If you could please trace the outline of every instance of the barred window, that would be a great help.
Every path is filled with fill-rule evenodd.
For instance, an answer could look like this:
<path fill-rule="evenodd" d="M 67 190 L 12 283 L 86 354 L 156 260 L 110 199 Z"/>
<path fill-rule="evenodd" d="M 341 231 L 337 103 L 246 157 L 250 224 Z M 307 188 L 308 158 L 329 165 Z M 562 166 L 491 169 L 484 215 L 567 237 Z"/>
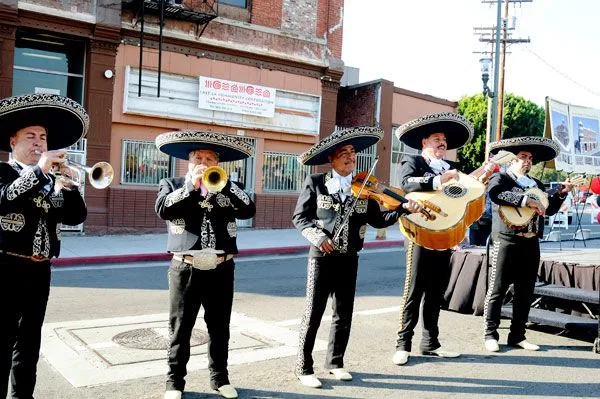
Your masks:
<path fill-rule="evenodd" d="M 159 151 L 153 141 L 123 140 L 122 147 L 121 184 L 128 184 L 151 185 L 157 185 L 162 178 L 171 177 L 174 173 L 175 162 L 173 158 Z"/>
<path fill-rule="evenodd" d="M 390 183 L 392 186 L 401 187 L 400 176 L 400 171 L 402 159 L 405 155 L 418 155 L 420 150 L 406 146 L 403 142 L 399 141 L 395 133 L 398 127 L 394 127 L 392 137 L 391 165 L 390 172 Z"/>
<path fill-rule="evenodd" d="M 307 175 L 311 173 L 311 167 L 300 164 L 297 160 L 297 154 L 273 152 L 264 152 L 263 175 L 263 192 L 299 192 Z"/>
<path fill-rule="evenodd" d="M 363 171 L 369 171 L 374 163 L 376 156 L 376 145 L 374 145 L 356 154 L 356 173 Z"/>

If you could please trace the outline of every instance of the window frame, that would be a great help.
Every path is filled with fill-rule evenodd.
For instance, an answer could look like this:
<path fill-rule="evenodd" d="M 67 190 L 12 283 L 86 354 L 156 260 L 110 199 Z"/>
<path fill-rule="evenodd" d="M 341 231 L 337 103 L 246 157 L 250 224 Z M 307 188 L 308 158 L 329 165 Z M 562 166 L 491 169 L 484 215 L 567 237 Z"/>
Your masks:
<path fill-rule="evenodd" d="M 138 139 L 121 139 L 121 162 L 120 185 L 138 186 L 157 186 L 162 178 L 168 178 L 174 176 L 176 169 L 176 159 L 173 157 L 163 153 L 156 148 L 154 141 Z M 145 144 L 149 146 L 145 151 L 151 150 L 155 151 L 159 158 L 155 158 L 153 161 L 159 161 L 162 156 L 168 157 L 167 172 L 165 176 L 156 176 L 157 182 L 151 182 L 127 181 L 126 174 L 128 169 L 127 166 L 127 155 L 126 151 L 128 144 L 134 144 L 138 146 Z M 137 166 L 139 169 L 139 161 Z M 145 175 L 145 179 L 149 178 Z M 139 146 L 137 151 L 139 152 Z"/>

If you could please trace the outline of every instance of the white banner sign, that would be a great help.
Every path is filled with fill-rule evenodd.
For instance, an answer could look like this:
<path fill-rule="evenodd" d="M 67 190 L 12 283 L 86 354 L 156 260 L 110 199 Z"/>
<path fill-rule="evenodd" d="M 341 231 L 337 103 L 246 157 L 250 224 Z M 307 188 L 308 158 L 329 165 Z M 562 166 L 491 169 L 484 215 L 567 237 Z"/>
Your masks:
<path fill-rule="evenodd" d="M 231 81 L 199 76 L 199 98 L 198 107 L 203 109 L 264 117 L 269 118 L 273 118 L 275 114 L 275 103 L 276 89 L 267 87 Z"/>
<path fill-rule="evenodd" d="M 596 174 L 600 172 L 600 110 L 566 104 L 547 98 L 547 114 L 546 127 L 550 126 L 552 139 L 560 145 L 560 154 L 556 161 L 556 169 L 581 173 L 592 173 Z"/>

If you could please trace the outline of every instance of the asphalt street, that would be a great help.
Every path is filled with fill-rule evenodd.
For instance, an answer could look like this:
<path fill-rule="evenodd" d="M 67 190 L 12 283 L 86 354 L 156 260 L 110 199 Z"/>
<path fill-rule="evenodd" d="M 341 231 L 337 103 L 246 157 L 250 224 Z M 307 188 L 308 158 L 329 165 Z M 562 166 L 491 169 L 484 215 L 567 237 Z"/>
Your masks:
<path fill-rule="evenodd" d="M 598 373 L 600 356 L 591 352 L 591 343 L 537 330 L 527 333 L 530 340 L 541 345 L 543 350 L 537 354 L 503 347 L 501 352 L 493 355 L 484 351 L 482 343 L 482 318 L 443 311 L 440 322 L 441 340 L 446 347 L 464 353 L 460 359 L 429 359 L 414 351 L 408 365 L 399 367 L 392 364 L 400 298 L 404 277 L 404 252 L 398 249 L 377 249 L 365 252 L 361 256 L 352 334 L 346 357 L 346 366 L 354 375 L 354 381 L 343 383 L 332 379 L 322 367 L 329 328 L 329 309 L 319 331 L 315 360 L 316 372 L 324 383 L 323 389 L 318 390 L 302 387 L 293 374 L 299 324 L 304 305 L 306 270 L 306 254 L 239 258 L 236 267 L 236 291 L 233 308 L 229 377 L 242 398 L 279 398 L 308 399 L 329 397 L 344 398 L 436 398 L 600 397 Z M 165 350 L 127 350 L 114 343 L 114 332 L 134 329 L 144 325 L 164 330 L 168 303 L 167 280 L 167 263 L 161 263 L 55 268 L 44 333 L 43 353 L 38 369 L 37 398 L 84 399 L 162 398 L 164 388 Z M 204 345 L 199 345 L 192 357 L 185 398 L 218 398 L 208 385 Z M 505 342 L 507 331 L 505 322 L 501 334 L 501 343 Z M 417 348 L 420 337 L 420 325 L 414 340 Z M 200 318 L 196 326 L 201 331 L 204 327 Z"/>

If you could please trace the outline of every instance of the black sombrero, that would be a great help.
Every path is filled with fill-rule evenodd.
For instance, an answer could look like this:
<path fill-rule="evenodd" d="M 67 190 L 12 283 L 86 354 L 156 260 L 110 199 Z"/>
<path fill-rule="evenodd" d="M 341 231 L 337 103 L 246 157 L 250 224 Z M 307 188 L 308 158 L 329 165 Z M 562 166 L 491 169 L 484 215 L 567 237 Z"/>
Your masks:
<path fill-rule="evenodd" d="M 555 159 L 560 152 L 559 146 L 552 140 L 544 137 L 526 136 L 500 140 L 489 144 L 489 150 L 492 154 L 496 154 L 501 150 L 505 150 L 516 154 L 521 151 L 526 151 L 531 153 L 533 158 L 533 163 L 546 162 Z"/>
<path fill-rule="evenodd" d="M 329 162 L 328 157 L 332 155 L 338 148 L 348 145 L 352 145 L 357 153 L 377 143 L 383 137 L 384 131 L 378 127 L 354 127 L 352 128 L 345 128 L 334 132 L 302 154 L 298 156 L 299 162 L 305 165 L 321 165 Z"/>
<path fill-rule="evenodd" d="M 235 136 L 211 132 L 192 130 L 180 130 L 161 134 L 157 136 L 155 142 L 158 149 L 163 152 L 171 156 L 188 161 L 190 152 L 196 150 L 211 150 L 217 152 L 219 157 L 220 162 L 234 161 L 246 158 L 253 155 L 253 147 L 239 138 Z"/>
<path fill-rule="evenodd" d="M 474 127 L 470 121 L 458 114 L 449 112 L 444 112 L 440 113 L 429 114 L 405 123 L 396 130 L 396 135 L 399 140 L 412 148 L 421 150 L 423 139 L 434 133 L 445 133 L 447 144 L 447 149 L 454 149 L 462 147 L 472 139 L 474 132 Z"/>
<path fill-rule="evenodd" d="M 9 138 L 19 130 L 29 126 L 41 126 L 45 128 L 47 133 L 47 144 L 48 150 L 55 150 L 69 147 L 86 135 L 89 125 L 89 117 L 84 108 L 78 103 L 66 97 L 52 94 L 30 94 L 19 96 L 11 97 L 0 100 L 0 150 L 11 152 Z"/>

